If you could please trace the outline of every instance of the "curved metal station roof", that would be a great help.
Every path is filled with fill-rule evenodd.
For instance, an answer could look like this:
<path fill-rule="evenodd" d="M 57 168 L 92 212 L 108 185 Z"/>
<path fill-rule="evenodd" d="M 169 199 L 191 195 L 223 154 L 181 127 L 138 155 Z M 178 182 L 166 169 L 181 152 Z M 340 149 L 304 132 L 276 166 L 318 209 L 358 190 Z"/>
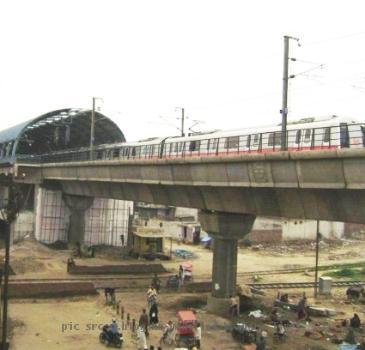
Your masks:
<path fill-rule="evenodd" d="M 0 162 L 15 160 L 17 155 L 32 155 L 43 154 L 63 150 L 90 146 L 91 126 L 91 110 L 81 109 L 62 109 L 53 111 L 4 130 L 0 132 Z M 109 118 L 99 112 L 95 112 L 94 137 L 94 145 L 98 145 L 106 143 L 124 142 L 125 138 L 119 127 Z"/>

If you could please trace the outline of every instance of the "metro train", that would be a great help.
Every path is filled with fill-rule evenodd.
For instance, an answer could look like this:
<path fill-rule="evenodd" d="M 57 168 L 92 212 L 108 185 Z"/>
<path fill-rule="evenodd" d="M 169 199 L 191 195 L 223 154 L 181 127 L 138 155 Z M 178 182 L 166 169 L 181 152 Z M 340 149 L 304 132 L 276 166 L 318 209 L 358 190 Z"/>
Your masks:
<path fill-rule="evenodd" d="M 277 125 L 255 128 L 250 128 L 227 131 L 216 130 L 208 132 L 194 133 L 184 136 L 177 136 L 161 138 L 153 138 L 132 142 L 128 142 L 95 146 L 93 152 L 93 159 L 140 159 L 163 158 L 220 156 L 250 153 L 269 153 L 281 150 L 281 124 Z M 290 151 L 319 150 L 345 148 L 360 148 L 365 146 L 365 123 L 361 123 L 350 118 L 344 118 L 336 116 L 321 118 L 306 118 L 287 123 L 287 149 Z M 68 158 L 75 160 L 88 160 L 90 150 L 87 148 L 67 152 Z M 44 161 L 55 161 L 64 159 L 65 151 L 45 155 Z"/>

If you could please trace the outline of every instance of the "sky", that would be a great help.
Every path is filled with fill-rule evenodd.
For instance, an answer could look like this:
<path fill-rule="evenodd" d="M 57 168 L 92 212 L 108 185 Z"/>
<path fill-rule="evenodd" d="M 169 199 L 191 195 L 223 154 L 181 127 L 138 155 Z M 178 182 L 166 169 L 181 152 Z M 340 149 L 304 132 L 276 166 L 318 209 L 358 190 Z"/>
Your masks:
<path fill-rule="evenodd" d="M 190 131 L 243 128 L 280 123 L 283 64 L 283 35 L 300 38 L 301 47 L 294 40 L 290 40 L 290 57 L 297 61 L 290 61 L 290 74 L 295 75 L 289 85 L 289 119 L 331 115 L 349 116 L 361 121 L 365 121 L 365 26 L 362 1 L 292 0 L 259 1 L 211 0 L 22 0 L 0 1 L 0 76 L 1 130 L 50 111 L 62 108 L 91 108 L 92 97 L 101 97 L 97 101 L 98 108 L 118 124 L 128 140 L 179 134 L 181 107 L 185 108 L 187 130 L 194 124 Z"/>

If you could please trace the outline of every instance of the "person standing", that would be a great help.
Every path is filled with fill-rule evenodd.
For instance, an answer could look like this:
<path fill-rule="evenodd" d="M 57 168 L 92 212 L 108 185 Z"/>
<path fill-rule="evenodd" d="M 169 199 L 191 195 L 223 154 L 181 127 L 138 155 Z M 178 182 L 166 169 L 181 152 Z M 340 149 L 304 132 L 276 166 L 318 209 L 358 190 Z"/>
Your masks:
<path fill-rule="evenodd" d="M 196 326 L 195 334 L 196 346 L 199 350 L 201 348 L 201 344 L 202 332 L 200 323 L 198 322 Z"/>
<path fill-rule="evenodd" d="M 142 327 L 138 327 L 137 331 L 138 345 L 138 350 L 148 350 L 147 341 L 145 333 L 143 328 Z"/>
<path fill-rule="evenodd" d="M 267 333 L 266 331 L 262 331 L 260 337 L 256 343 L 256 350 L 265 350 L 267 349 L 267 345 L 266 341 Z"/>
<path fill-rule="evenodd" d="M 231 296 L 230 299 L 230 314 L 231 318 L 237 317 L 238 315 L 238 304 L 237 297 Z"/>
<path fill-rule="evenodd" d="M 308 318 L 307 317 L 307 299 L 305 293 L 303 293 L 303 297 L 300 300 L 297 306 L 298 321 L 299 320 Z"/>
<path fill-rule="evenodd" d="M 141 327 L 144 331 L 146 337 L 150 336 L 149 335 L 148 330 L 149 319 L 148 321 L 148 315 L 146 313 L 146 309 L 143 309 L 139 319 L 139 327 Z"/>

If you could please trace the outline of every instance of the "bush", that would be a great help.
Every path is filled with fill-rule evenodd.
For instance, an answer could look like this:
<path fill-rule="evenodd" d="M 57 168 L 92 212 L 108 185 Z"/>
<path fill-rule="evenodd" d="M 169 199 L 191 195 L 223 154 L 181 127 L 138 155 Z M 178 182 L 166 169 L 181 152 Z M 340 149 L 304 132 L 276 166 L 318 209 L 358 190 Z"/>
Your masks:
<path fill-rule="evenodd" d="M 242 245 L 245 247 L 250 247 L 252 246 L 252 242 L 251 240 L 246 238 L 246 240 L 245 238 L 242 242 Z"/>

